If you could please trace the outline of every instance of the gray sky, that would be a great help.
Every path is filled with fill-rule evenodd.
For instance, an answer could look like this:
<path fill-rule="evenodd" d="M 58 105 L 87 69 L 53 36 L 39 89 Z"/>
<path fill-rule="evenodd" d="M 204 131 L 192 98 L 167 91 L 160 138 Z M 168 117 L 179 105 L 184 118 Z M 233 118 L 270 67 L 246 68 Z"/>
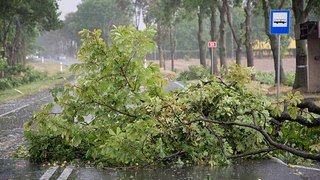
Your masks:
<path fill-rule="evenodd" d="M 77 9 L 77 5 L 81 3 L 81 0 L 60 0 L 59 2 L 58 0 L 59 8 L 60 13 L 61 11 L 60 19 L 64 20 L 65 15 L 71 12 L 75 12 Z"/>

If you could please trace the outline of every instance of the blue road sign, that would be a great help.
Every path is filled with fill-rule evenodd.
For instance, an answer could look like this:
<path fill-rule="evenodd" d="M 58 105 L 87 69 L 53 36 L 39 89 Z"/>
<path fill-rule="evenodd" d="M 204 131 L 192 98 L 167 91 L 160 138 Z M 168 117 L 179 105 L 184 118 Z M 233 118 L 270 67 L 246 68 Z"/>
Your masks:
<path fill-rule="evenodd" d="M 271 10 L 270 15 L 270 34 L 289 34 L 290 28 L 290 11 L 288 10 Z"/>

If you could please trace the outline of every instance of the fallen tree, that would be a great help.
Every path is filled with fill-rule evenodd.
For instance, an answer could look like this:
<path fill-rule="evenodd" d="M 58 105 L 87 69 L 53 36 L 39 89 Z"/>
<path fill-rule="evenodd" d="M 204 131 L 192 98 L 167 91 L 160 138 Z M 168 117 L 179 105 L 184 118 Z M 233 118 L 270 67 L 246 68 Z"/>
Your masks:
<path fill-rule="evenodd" d="M 245 68 L 235 65 L 229 66 L 229 72 L 223 79 L 216 77 L 208 77 L 206 81 L 200 81 L 185 88 L 170 92 L 165 92 L 161 89 L 165 82 L 160 73 L 158 66 L 152 64 L 143 69 L 143 62 L 146 52 L 154 49 L 152 38 L 155 32 L 153 28 L 141 32 L 132 27 L 117 27 L 111 33 L 113 43 L 108 48 L 100 37 L 101 31 L 90 32 L 86 30 L 81 33 L 84 37 L 83 44 L 78 56 L 82 63 L 74 65 L 72 69 L 76 75 L 77 84 L 67 86 L 61 90 L 56 89 L 53 93 L 56 104 L 62 107 L 63 111 L 59 114 L 50 113 L 54 104 L 48 104 L 25 125 L 25 136 L 29 143 L 28 150 L 30 159 L 34 161 L 68 161 L 78 158 L 103 166 L 135 166 L 146 165 L 162 162 L 168 163 L 172 162 L 217 165 L 229 163 L 232 158 L 249 156 L 264 157 L 268 154 L 289 160 L 296 160 L 300 157 L 319 161 L 320 153 L 319 126 L 318 122 L 319 107 L 312 102 L 302 101 L 303 97 L 298 93 L 289 93 L 278 102 L 271 98 L 266 96 L 257 83 L 251 81 L 252 69 Z"/>

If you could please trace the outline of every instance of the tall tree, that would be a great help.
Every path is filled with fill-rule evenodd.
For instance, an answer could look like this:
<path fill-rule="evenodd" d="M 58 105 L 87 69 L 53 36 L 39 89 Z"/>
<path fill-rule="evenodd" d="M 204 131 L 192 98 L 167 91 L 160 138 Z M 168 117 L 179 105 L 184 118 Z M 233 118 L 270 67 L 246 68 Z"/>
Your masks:
<path fill-rule="evenodd" d="M 218 32 L 217 27 L 217 13 L 218 9 L 217 2 L 213 1 L 210 5 L 210 11 L 211 15 L 210 20 L 210 30 L 211 40 L 215 42 L 217 42 L 218 38 L 217 36 Z M 212 57 L 211 72 L 213 74 L 218 74 L 217 56 L 217 52 L 216 48 L 211 48 L 211 51 L 214 51 L 210 53 Z"/>
<path fill-rule="evenodd" d="M 219 47 L 220 65 L 221 67 L 226 68 L 228 67 L 226 56 L 226 34 L 227 16 L 227 6 L 226 1 L 221 2 L 223 3 L 217 3 L 219 4 L 220 20 L 219 32 L 220 32 L 219 43 Z"/>
<path fill-rule="evenodd" d="M 236 64 L 240 65 L 241 63 L 242 46 L 242 41 L 240 33 L 238 36 L 237 34 L 233 24 L 233 17 L 232 12 L 229 5 L 227 0 L 224 0 L 227 5 L 226 8 L 227 6 L 227 18 L 230 29 L 232 33 L 233 38 L 235 41 L 237 45 L 236 54 Z"/>
<path fill-rule="evenodd" d="M 199 9 L 197 14 L 198 18 L 198 42 L 199 48 L 200 64 L 204 66 L 205 67 L 207 66 L 206 59 L 206 48 L 207 50 L 206 43 L 204 33 L 204 24 L 205 10 L 206 6 L 204 4 L 200 4 L 198 7 Z"/>
<path fill-rule="evenodd" d="M 2 56 L 7 58 L 8 65 L 13 66 L 19 63 L 23 63 L 25 58 L 26 46 L 26 40 L 31 38 L 26 38 L 27 34 L 31 31 L 36 28 L 42 31 L 46 31 L 58 28 L 62 24 L 58 18 L 58 12 L 57 14 L 58 6 L 56 0 L 45 0 L 41 1 L 35 0 L 31 0 L 27 1 L 20 2 L 14 1 L 0 1 L 0 12 L 1 14 L 0 19 L 2 23 L 1 43 L 4 50 Z"/>
<path fill-rule="evenodd" d="M 307 56 L 306 41 L 304 40 L 296 39 L 296 68 L 295 81 L 293 87 L 294 88 L 301 88 L 306 89 L 307 87 Z M 309 14 L 314 8 L 319 7 L 320 3 L 318 0 L 292 0 L 292 9 L 294 14 L 295 22 L 295 27 L 300 26 L 298 25 L 304 22 L 305 22 Z"/>
<path fill-rule="evenodd" d="M 129 3 L 125 8 L 121 1 L 113 0 L 83 0 L 81 4 L 78 5 L 78 9 L 75 14 L 74 21 L 77 27 L 77 31 L 84 29 L 101 29 L 103 32 L 103 39 L 107 42 L 109 39 L 109 33 L 113 25 L 124 25 L 131 24 L 132 20 L 131 16 L 132 12 L 129 8 L 128 12 L 124 9 L 131 7 Z"/>
<path fill-rule="evenodd" d="M 206 59 L 206 48 L 207 50 L 206 44 L 204 26 L 204 21 L 206 17 L 206 16 L 210 14 L 210 5 L 211 3 L 215 3 L 215 1 L 205 0 L 184 0 L 183 3 L 183 5 L 187 13 L 191 14 L 195 11 L 198 19 L 198 42 L 199 48 L 200 64 L 204 66 L 205 67 L 207 66 Z"/>
<path fill-rule="evenodd" d="M 262 6 L 264 10 L 265 28 L 265 32 L 267 35 L 270 41 L 271 48 L 273 56 L 274 63 L 275 77 L 275 82 L 277 82 L 278 74 L 277 68 L 278 66 L 278 46 L 277 39 L 276 35 L 274 35 L 270 34 L 270 12 L 271 8 L 275 8 L 277 4 L 269 2 L 269 0 L 262 0 Z M 286 80 L 284 71 L 283 66 L 283 61 L 281 57 L 280 62 L 280 83 L 285 83 Z M 278 6 L 277 8 L 280 9 L 282 8 L 284 4 L 283 5 L 284 0 L 282 0 L 282 1 Z"/>
<path fill-rule="evenodd" d="M 247 66 L 249 67 L 253 67 L 254 65 L 253 47 L 253 40 L 252 23 L 252 15 L 253 1 L 251 0 L 247 0 L 245 9 L 246 17 L 246 46 L 247 62 Z"/>

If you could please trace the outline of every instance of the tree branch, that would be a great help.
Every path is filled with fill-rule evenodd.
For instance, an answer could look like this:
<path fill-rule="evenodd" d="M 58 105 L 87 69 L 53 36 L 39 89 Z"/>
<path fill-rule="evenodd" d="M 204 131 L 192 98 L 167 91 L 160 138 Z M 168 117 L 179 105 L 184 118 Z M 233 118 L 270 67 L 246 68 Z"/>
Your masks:
<path fill-rule="evenodd" d="M 197 122 L 205 122 L 212 123 L 220 125 L 235 126 L 245 127 L 256 130 L 257 131 L 262 134 L 267 142 L 271 144 L 270 145 L 278 149 L 280 149 L 291 153 L 298 156 L 308 159 L 317 160 L 319 161 L 320 159 L 320 155 L 316 155 L 290 147 L 283 144 L 277 142 L 272 139 L 269 134 L 265 131 L 259 126 L 252 125 L 250 124 L 246 124 L 235 122 L 223 122 L 209 119 L 205 118 L 201 118 L 189 122 L 189 123 L 186 124 L 191 124 Z"/>
<path fill-rule="evenodd" d="M 306 17 L 307 17 L 314 6 L 316 1 L 317 0 L 309 0 L 304 11 L 305 18 Z"/>
<path fill-rule="evenodd" d="M 286 111 L 282 113 L 280 117 L 272 117 L 276 120 L 280 122 L 283 122 L 287 120 L 287 121 L 296 122 L 302 125 L 309 127 L 309 128 L 314 127 L 320 126 L 320 118 L 314 118 L 310 119 L 312 120 L 311 122 L 309 119 L 305 118 L 302 116 L 298 115 L 295 119 L 291 117 L 287 111 Z"/>
<path fill-rule="evenodd" d="M 282 9 L 286 0 L 281 0 L 281 2 L 278 8 L 278 9 Z"/>
<path fill-rule="evenodd" d="M 227 13 L 227 17 L 228 23 L 232 33 L 233 37 L 234 38 L 236 43 L 238 47 L 241 46 L 241 42 L 239 38 L 238 38 L 234 29 L 234 27 L 232 23 L 230 11 L 229 5 L 227 0 L 224 0 L 226 4 Z"/>
<path fill-rule="evenodd" d="M 120 64 L 115 58 L 114 60 L 119 67 L 122 75 L 125 79 L 128 85 L 132 90 L 133 88 L 133 87 L 130 82 L 128 77 L 127 77 L 126 73 L 123 68 Z"/>
<path fill-rule="evenodd" d="M 304 100 L 299 104 L 297 106 L 298 108 L 303 109 L 308 109 L 308 111 L 313 113 L 318 114 L 320 115 L 320 107 L 315 104 L 314 102 L 308 100 Z"/>
<path fill-rule="evenodd" d="M 271 147 L 267 149 L 262 149 L 257 151 L 244 153 L 243 154 L 239 154 L 227 156 L 228 159 L 233 158 L 238 158 L 254 155 L 264 153 L 268 153 L 272 151 L 277 150 L 277 148 L 273 147 Z"/>
<path fill-rule="evenodd" d="M 160 159 L 163 161 L 165 161 L 170 159 L 176 156 L 178 156 L 182 154 L 185 154 L 187 152 L 183 151 L 179 151 L 175 153 L 167 156 L 163 158 Z"/>
<path fill-rule="evenodd" d="M 129 114 L 129 113 L 121 111 L 117 109 L 110 105 L 99 102 L 93 102 L 98 105 L 104 106 L 114 111 L 127 116 L 132 118 L 136 118 L 137 116 Z"/>

